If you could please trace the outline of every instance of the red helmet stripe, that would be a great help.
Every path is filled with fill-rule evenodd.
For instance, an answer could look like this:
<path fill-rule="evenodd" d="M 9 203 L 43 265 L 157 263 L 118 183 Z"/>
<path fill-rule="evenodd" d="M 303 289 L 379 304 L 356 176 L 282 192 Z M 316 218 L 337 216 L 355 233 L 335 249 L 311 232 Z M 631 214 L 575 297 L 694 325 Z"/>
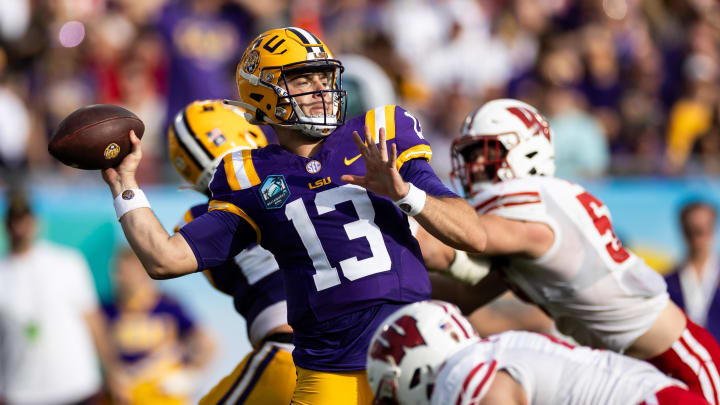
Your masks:
<path fill-rule="evenodd" d="M 467 339 L 471 338 L 469 333 L 466 329 L 465 327 L 456 316 L 457 315 L 451 314 L 452 319 L 453 319 L 458 326 L 462 331 Z"/>

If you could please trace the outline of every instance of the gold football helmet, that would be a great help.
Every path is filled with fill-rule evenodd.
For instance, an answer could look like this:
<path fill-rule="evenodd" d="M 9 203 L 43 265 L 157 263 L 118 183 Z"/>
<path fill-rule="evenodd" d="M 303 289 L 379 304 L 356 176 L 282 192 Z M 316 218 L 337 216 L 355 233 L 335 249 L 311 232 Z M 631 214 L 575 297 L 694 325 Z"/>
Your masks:
<path fill-rule="evenodd" d="M 226 101 L 231 104 L 236 104 L 248 110 L 250 123 L 258 124 L 263 123 L 279 125 L 299 130 L 311 136 L 322 137 L 329 135 L 334 129 L 344 123 L 346 103 L 346 94 L 342 87 L 341 75 L 344 69 L 340 61 L 333 58 L 331 52 L 323 42 L 310 32 L 295 26 L 266 31 L 253 40 L 246 50 L 236 70 L 236 79 L 240 97 L 240 102 Z M 302 73 L 309 71 L 319 71 L 328 74 L 328 85 L 326 89 L 293 94 L 288 93 L 287 76 Z M 294 97 L 319 93 L 324 109 L 324 114 L 314 115 L 304 114 Z M 323 96 L 331 93 L 330 103 Z"/>
<path fill-rule="evenodd" d="M 217 166 L 225 154 L 238 150 L 262 147 L 268 144 L 266 137 L 258 126 L 250 124 L 244 117 L 244 111 L 236 107 L 225 104 L 219 100 L 194 101 L 177 114 L 168 129 L 168 138 L 169 156 L 174 166 L 184 179 L 192 184 L 196 190 L 207 194 L 209 183 Z"/>

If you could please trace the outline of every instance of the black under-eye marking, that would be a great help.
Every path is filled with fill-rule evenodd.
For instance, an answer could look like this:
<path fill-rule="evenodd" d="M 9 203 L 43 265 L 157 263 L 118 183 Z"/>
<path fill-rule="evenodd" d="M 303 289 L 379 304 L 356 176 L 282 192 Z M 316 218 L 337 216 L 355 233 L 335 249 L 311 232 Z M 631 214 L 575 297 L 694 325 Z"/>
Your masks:
<path fill-rule="evenodd" d="M 531 152 L 527 154 L 526 153 L 526 157 L 530 159 L 534 157 L 538 152 L 536 151 L 532 151 L 534 152 Z"/>

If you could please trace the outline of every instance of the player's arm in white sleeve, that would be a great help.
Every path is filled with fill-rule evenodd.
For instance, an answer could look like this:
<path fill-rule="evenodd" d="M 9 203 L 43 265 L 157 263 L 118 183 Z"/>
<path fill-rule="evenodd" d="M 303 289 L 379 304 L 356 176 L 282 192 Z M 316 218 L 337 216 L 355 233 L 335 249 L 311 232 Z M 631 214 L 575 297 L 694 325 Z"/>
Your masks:
<path fill-rule="evenodd" d="M 550 227 L 542 223 L 514 220 L 492 215 L 484 215 L 479 217 L 477 223 L 483 227 L 483 232 L 491 235 L 482 254 L 469 254 L 461 250 L 455 249 L 445 244 L 426 231 L 423 227 L 418 226 L 415 235 L 419 243 L 426 265 L 429 270 L 443 273 L 467 284 L 474 285 L 490 271 L 491 263 L 487 256 L 505 254 L 523 254 L 532 258 L 540 257 L 551 247 L 554 240 L 554 235 Z"/>
<path fill-rule="evenodd" d="M 539 257 L 551 247 L 554 239 L 553 233 L 550 227 L 544 224 L 523 221 L 511 220 L 492 215 L 478 216 L 474 209 L 462 198 L 452 197 L 434 197 L 412 188 L 410 184 L 404 180 L 397 169 L 397 149 L 394 143 L 388 151 L 384 128 L 379 131 L 379 147 L 371 142 L 367 146 L 357 132 L 353 134 L 356 145 L 366 163 L 366 176 L 342 175 L 342 181 L 361 186 L 379 195 L 385 196 L 396 202 L 414 195 L 420 197 L 411 199 L 410 204 L 416 204 L 420 210 L 412 216 L 424 228 L 441 242 L 459 250 L 490 255 L 518 253 L 526 254 L 530 257 Z M 365 126 L 365 139 L 371 139 L 370 130 Z"/>
<path fill-rule="evenodd" d="M 149 207 L 144 207 L 131 210 L 120 217 L 120 222 L 126 237 L 130 245 L 143 264 L 148 274 L 155 279 L 165 279 L 177 277 L 197 271 L 198 264 L 192 249 L 182 235 L 177 233 L 170 236 Z M 135 176 L 136 171 L 142 156 L 139 138 L 131 131 L 130 138 L 132 145 L 132 150 L 117 167 L 102 170 L 102 177 L 109 186 L 114 199 L 125 190 L 139 189 Z"/>

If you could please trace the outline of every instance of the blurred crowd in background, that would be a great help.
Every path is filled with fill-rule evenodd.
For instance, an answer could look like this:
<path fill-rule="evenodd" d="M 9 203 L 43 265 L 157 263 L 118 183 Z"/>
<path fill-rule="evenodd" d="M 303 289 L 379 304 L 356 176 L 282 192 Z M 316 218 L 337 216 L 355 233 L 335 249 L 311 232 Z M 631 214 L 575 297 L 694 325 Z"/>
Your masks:
<path fill-rule="evenodd" d="M 417 116 L 434 151 L 432 166 L 447 181 L 450 168 L 449 150 L 467 113 L 491 98 L 514 97 L 536 106 L 547 116 L 554 131 L 558 176 L 578 180 L 622 176 L 660 176 L 672 179 L 687 176 L 720 176 L 720 88 L 720 4 L 715 0 L 97 0 L 0 0 L 0 187 L 31 177 L 36 189 L 45 182 L 102 184 L 98 173 L 67 168 L 50 157 L 46 145 L 57 123 L 77 108 L 96 103 L 123 105 L 145 122 L 142 165 L 138 175 L 142 186 L 176 184 L 181 180 L 167 158 L 166 129 L 170 120 L 188 103 L 197 99 L 238 98 L 234 78 L 236 64 L 250 39 L 270 28 L 292 25 L 303 27 L 320 36 L 346 67 L 342 85 L 348 90 L 348 118 L 383 104 L 398 104 Z M 720 333 L 720 302 L 720 293 L 715 298 L 718 257 L 713 251 L 716 217 L 715 211 L 699 225 L 683 218 L 682 229 L 689 254 L 670 277 L 698 268 L 698 284 L 710 287 L 683 305 L 709 323 L 713 333 Z M 525 328 L 547 330 L 549 321 L 515 302 L 501 300 L 475 314 L 476 325 L 486 325 L 485 333 L 520 327 L 508 321 L 522 319 Z M 152 288 L 125 288 L 144 292 L 138 296 L 123 295 L 123 283 L 148 282 L 134 260 L 125 262 L 129 266 L 114 279 L 118 309 L 148 309 L 158 296 Z M 142 334 L 144 345 L 166 352 L 166 334 Z M 175 337 L 190 336 L 190 318 L 180 315 Z M 115 310 L 109 312 L 110 332 L 122 346 L 129 333 L 113 328 Z M 93 272 L 96 281 L 108 265 L 104 256 L 96 260 Z M 647 211 L 645 201 L 653 199 L 642 195 L 642 206 L 630 212 L 637 218 Z M 653 214 L 671 211 L 667 202 L 655 202 Z M 681 188 L 679 183 L 669 182 L 655 197 Z M 79 218 L 62 215 L 47 217 L 73 224 Z M 156 392 L 140 384 L 136 394 L 152 395 Z M 684 300 L 679 280 L 671 293 Z M 97 245 L 88 244 L 84 252 L 98 253 Z M 658 230 L 637 226 L 648 233 L 667 235 Z M 93 234 L 87 238 L 113 244 Z M 170 347 L 171 361 L 180 352 Z"/>
<path fill-rule="evenodd" d="M 0 167 L 13 178 L 18 174 L 54 174 L 63 178 L 81 176 L 77 170 L 62 167 L 47 154 L 47 142 L 57 124 L 74 109 L 93 103 L 119 104 L 131 110 L 145 122 L 143 184 L 179 181 L 166 158 L 165 129 L 169 119 L 185 104 L 196 99 L 235 98 L 234 68 L 250 38 L 271 27 L 297 25 L 316 33 L 347 66 L 344 82 L 350 93 L 349 117 L 380 104 L 397 103 L 417 115 L 435 152 L 433 164 L 440 175 L 449 173 L 449 147 L 459 130 L 463 117 L 486 99 L 508 96 L 535 104 L 549 118 L 556 137 L 556 155 L 559 177 L 590 178 L 608 175 L 653 175 L 720 174 L 720 133 L 718 129 L 718 76 L 720 72 L 720 4 L 712 0 L 275 0 L 13 0 L 0 2 Z"/>

